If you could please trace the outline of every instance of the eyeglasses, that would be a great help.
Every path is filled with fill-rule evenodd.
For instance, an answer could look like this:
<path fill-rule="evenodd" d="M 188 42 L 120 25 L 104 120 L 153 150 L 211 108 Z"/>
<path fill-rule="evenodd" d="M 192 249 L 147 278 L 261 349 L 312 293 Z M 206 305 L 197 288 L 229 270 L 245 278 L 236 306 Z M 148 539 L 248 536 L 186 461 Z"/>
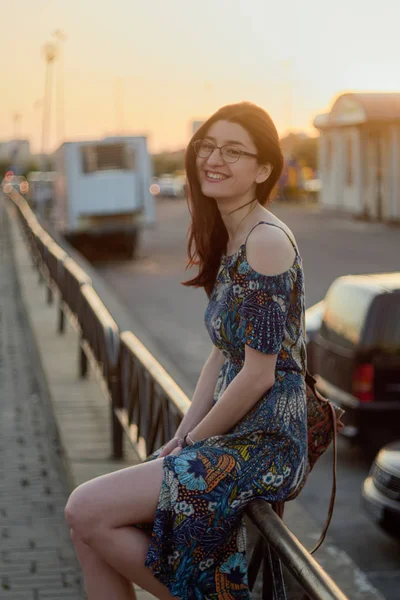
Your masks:
<path fill-rule="evenodd" d="M 227 163 L 234 163 L 238 161 L 241 156 L 246 156 L 253 157 L 257 158 L 258 154 L 251 153 L 244 151 L 240 150 L 234 146 L 230 145 L 226 145 L 219 147 L 215 145 L 211 142 L 207 140 L 199 139 L 194 142 L 193 145 L 194 150 L 197 155 L 202 158 L 208 158 L 215 151 L 213 150 L 219 149 L 221 154 L 222 159 Z"/>

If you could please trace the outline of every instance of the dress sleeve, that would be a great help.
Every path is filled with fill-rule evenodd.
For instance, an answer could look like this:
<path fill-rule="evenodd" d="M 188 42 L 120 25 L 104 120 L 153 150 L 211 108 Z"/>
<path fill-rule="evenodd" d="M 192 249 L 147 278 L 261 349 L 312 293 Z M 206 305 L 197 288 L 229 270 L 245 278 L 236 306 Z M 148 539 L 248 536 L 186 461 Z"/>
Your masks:
<path fill-rule="evenodd" d="M 285 328 L 293 284 L 292 278 L 288 272 L 275 276 L 267 276 L 251 272 L 241 284 L 243 300 L 239 309 L 240 320 L 239 329 L 244 343 L 254 349 L 266 354 L 279 354 L 285 333 Z"/>

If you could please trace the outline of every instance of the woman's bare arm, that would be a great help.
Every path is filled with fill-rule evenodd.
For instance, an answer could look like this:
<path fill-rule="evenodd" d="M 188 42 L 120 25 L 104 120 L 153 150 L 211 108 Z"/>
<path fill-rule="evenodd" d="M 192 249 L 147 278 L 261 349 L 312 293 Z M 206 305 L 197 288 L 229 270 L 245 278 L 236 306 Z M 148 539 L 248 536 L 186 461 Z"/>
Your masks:
<path fill-rule="evenodd" d="M 190 431 L 190 436 L 195 442 L 212 436 L 225 434 L 237 424 L 251 409 L 256 403 L 273 385 L 275 381 L 274 373 L 277 359 L 277 355 L 265 355 L 247 346 L 245 350 L 246 358 L 243 368 L 227 387 L 221 397 L 199 424 Z"/>
<path fill-rule="evenodd" d="M 225 361 L 223 354 L 214 346 L 201 371 L 193 396 L 190 408 L 189 409 L 177 430 L 175 436 L 179 437 L 183 437 L 199 423 L 207 415 L 211 408 L 216 384 L 221 369 Z"/>
<path fill-rule="evenodd" d="M 259 351 L 245 344 L 245 358 L 243 368 L 228 386 L 218 401 L 195 428 L 190 431 L 191 438 L 195 441 L 226 433 L 234 427 L 253 407 L 262 396 L 274 385 L 276 364 L 278 355 Z M 284 272 L 292 266 L 294 259 L 294 250 L 286 235 L 280 229 L 268 228 L 268 236 L 265 229 L 256 228 L 249 238 L 247 245 L 247 260 L 256 272 L 269 276 Z"/>

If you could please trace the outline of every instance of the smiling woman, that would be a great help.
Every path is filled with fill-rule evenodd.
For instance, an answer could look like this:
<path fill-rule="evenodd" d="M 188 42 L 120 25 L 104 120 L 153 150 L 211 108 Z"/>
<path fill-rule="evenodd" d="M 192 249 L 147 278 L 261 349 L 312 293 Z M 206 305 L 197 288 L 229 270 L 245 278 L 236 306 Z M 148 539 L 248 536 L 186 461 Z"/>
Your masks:
<path fill-rule="evenodd" d="M 277 131 L 271 118 L 262 108 L 247 102 L 223 107 L 198 129 L 188 146 L 186 157 L 186 168 L 190 189 L 190 204 L 192 216 L 192 223 L 189 235 L 189 266 L 199 265 L 199 274 L 184 285 L 204 286 L 207 293 L 211 292 L 222 254 L 227 251 L 228 231 L 220 213 L 225 213 L 257 198 L 259 205 L 265 206 L 275 185 L 279 179 L 283 166 L 283 160 Z"/>
<path fill-rule="evenodd" d="M 213 348 L 201 372 L 190 407 L 172 439 L 141 464 L 89 482 L 75 490 L 68 503 L 66 512 L 83 569 L 90 600 L 131 599 L 135 597 L 126 582 L 133 581 L 163 600 L 190 600 L 218 598 L 250 600 L 247 577 L 246 540 L 243 513 L 248 503 L 258 497 L 272 503 L 284 501 L 302 488 L 306 474 L 307 445 L 305 368 L 304 281 L 301 259 L 290 229 L 265 208 L 271 191 L 280 175 L 283 161 L 276 129 L 267 113 L 250 102 L 223 107 L 198 130 L 185 153 L 192 220 L 189 243 L 189 263 L 199 265 L 198 276 L 184 284 L 205 288 L 209 300 L 204 319 Z"/>

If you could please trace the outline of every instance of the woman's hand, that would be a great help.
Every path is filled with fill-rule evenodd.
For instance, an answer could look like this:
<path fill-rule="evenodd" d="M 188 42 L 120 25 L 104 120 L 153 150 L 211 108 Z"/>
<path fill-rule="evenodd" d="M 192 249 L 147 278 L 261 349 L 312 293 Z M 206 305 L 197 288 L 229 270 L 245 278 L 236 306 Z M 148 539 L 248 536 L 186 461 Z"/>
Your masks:
<path fill-rule="evenodd" d="M 172 453 L 176 453 L 181 450 L 181 439 L 178 437 L 174 437 L 173 439 L 168 442 L 160 453 L 159 458 L 166 456 Z M 177 450 L 177 452 L 173 451 Z"/>
<path fill-rule="evenodd" d="M 176 448 L 170 453 L 171 455 L 180 454 L 180 453 L 182 449 L 182 448 L 183 447 L 179 446 Z"/>

